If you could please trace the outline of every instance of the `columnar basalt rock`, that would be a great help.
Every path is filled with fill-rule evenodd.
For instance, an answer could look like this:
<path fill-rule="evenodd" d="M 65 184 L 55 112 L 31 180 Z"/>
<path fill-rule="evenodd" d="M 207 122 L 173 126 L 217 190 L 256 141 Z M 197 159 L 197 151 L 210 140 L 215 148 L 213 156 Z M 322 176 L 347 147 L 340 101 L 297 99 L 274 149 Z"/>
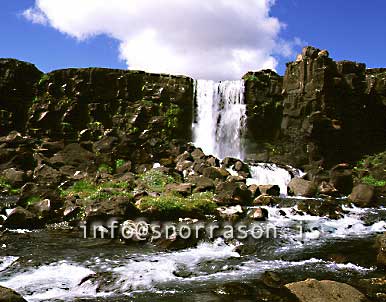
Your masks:
<path fill-rule="evenodd" d="M 26 123 L 28 110 L 33 100 L 35 93 L 35 86 L 42 74 L 34 65 L 13 59 L 0 59 L 0 135 L 4 135 L 13 130 L 24 131 Z"/>
<path fill-rule="evenodd" d="M 288 63 L 284 78 L 268 72 L 247 73 L 244 77 L 246 81 L 246 97 L 249 110 L 248 125 L 250 136 L 257 137 L 255 133 L 260 133 L 259 147 L 253 146 L 248 150 L 256 153 L 260 159 L 292 164 L 299 167 L 314 166 L 320 166 L 330 168 L 334 165 L 343 162 L 354 162 L 364 155 L 385 150 L 386 126 L 386 69 L 366 69 L 365 64 L 347 61 L 336 62 L 330 58 L 327 51 L 311 47 L 305 47 L 295 62 Z M 265 114 L 265 108 L 276 108 L 271 115 Z M 269 131 L 264 130 L 263 125 L 269 125 Z M 265 148 L 265 157 L 262 152 Z M 254 79 L 257 84 L 252 84 Z"/>

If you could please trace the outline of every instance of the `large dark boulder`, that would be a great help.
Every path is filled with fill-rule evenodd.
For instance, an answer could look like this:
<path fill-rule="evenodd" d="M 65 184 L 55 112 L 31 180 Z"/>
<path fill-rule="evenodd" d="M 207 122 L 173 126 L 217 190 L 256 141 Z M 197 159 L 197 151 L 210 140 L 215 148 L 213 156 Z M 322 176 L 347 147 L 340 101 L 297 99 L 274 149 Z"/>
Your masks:
<path fill-rule="evenodd" d="M 11 289 L 1 286 L 0 287 L 0 302 L 27 302 L 22 296 Z"/>
<path fill-rule="evenodd" d="M 321 302 L 319 301 L 328 302 L 364 302 L 368 301 L 365 295 L 358 291 L 358 290 L 347 284 L 341 283 L 334 281 L 326 280 L 320 281 L 313 279 L 306 279 L 308 280 L 287 284 L 286 286 L 292 293 L 296 295 L 300 302 Z"/>
<path fill-rule="evenodd" d="M 353 188 L 353 182 L 352 169 L 346 164 L 338 164 L 331 169 L 330 174 L 330 183 L 342 194 L 346 195 L 350 194 Z"/>
<path fill-rule="evenodd" d="M 215 202 L 220 205 L 250 205 L 252 201 L 252 193 L 248 188 L 245 183 L 239 182 L 222 182 L 217 185 L 215 192 L 216 193 L 215 198 Z"/>
<path fill-rule="evenodd" d="M 17 207 L 10 213 L 4 222 L 3 227 L 13 229 L 33 229 L 39 227 L 40 225 L 39 221 L 37 216 L 29 211 L 21 207 Z"/>
<path fill-rule="evenodd" d="M 85 217 L 86 221 L 90 222 L 99 220 L 104 221 L 113 218 L 117 219 L 121 221 L 128 218 L 134 218 L 139 212 L 134 203 L 133 204 L 134 199 L 132 197 L 120 196 L 113 196 L 109 198 L 100 198 L 92 201 L 85 209 Z"/>
<path fill-rule="evenodd" d="M 293 178 L 288 185 L 290 193 L 291 193 L 296 196 L 309 197 L 314 197 L 317 191 L 317 188 L 315 184 L 311 181 L 306 180 L 301 178 Z"/>
<path fill-rule="evenodd" d="M 360 184 L 356 186 L 355 186 L 349 196 L 349 200 L 353 202 L 356 205 L 362 207 L 368 207 L 375 203 L 375 189 L 373 186 L 365 184 Z"/>

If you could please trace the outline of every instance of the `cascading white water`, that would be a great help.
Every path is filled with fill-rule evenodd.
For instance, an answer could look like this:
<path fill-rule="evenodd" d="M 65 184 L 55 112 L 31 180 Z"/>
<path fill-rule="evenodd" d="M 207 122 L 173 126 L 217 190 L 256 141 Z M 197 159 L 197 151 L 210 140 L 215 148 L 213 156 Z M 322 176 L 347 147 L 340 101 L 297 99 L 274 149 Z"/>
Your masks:
<path fill-rule="evenodd" d="M 243 159 L 244 155 L 243 148 L 241 141 L 246 122 L 246 106 L 244 102 L 244 81 L 228 81 L 218 82 L 202 80 L 196 81 L 196 101 L 197 105 L 196 118 L 196 122 L 194 125 L 194 145 L 201 147 L 206 154 L 211 154 L 219 158 L 232 157 Z"/>

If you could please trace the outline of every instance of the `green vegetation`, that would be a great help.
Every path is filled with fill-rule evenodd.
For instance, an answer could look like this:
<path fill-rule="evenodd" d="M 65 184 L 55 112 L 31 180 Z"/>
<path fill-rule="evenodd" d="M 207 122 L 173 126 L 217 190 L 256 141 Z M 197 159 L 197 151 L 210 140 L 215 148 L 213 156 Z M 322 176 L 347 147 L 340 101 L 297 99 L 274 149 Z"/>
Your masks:
<path fill-rule="evenodd" d="M 174 129 L 178 127 L 179 117 L 181 110 L 176 104 L 170 104 L 170 106 L 167 110 L 165 114 L 165 116 L 167 120 L 167 127 L 170 129 Z"/>
<path fill-rule="evenodd" d="M 244 79 L 246 81 L 258 81 L 258 79 L 255 75 L 251 74 L 249 74 L 245 76 Z"/>
<path fill-rule="evenodd" d="M 80 198 L 85 199 L 91 200 L 100 199 L 108 199 L 114 196 L 125 196 L 130 197 L 132 196 L 130 192 L 127 191 L 131 188 L 127 182 L 108 182 L 101 184 L 95 184 L 85 180 L 81 180 L 74 183 L 71 187 L 66 190 L 61 190 L 61 195 L 62 197 L 78 195 Z"/>
<path fill-rule="evenodd" d="M 38 83 L 39 86 L 43 84 L 49 80 L 50 78 L 51 77 L 47 74 L 43 74 Z"/>
<path fill-rule="evenodd" d="M 360 179 L 360 181 L 364 184 L 366 184 L 378 187 L 382 187 L 386 185 L 386 180 L 378 180 L 376 179 L 372 176 L 366 176 Z"/>
<path fill-rule="evenodd" d="M 186 198 L 170 194 L 166 194 L 158 197 L 146 197 L 142 199 L 139 208 L 143 211 L 149 210 L 155 214 L 155 216 L 165 219 L 176 219 L 182 217 L 189 217 L 193 218 L 198 217 L 202 217 L 205 215 L 209 215 L 214 213 L 217 206 L 213 199 L 213 193 L 209 192 L 205 192 L 203 193 L 196 193 Z"/>
<path fill-rule="evenodd" d="M 153 169 L 148 171 L 141 175 L 140 174 L 140 178 L 143 184 L 148 190 L 161 193 L 164 192 L 166 185 L 171 183 L 175 183 L 175 179 L 171 176 L 166 174 L 161 171 Z"/>
<path fill-rule="evenodd" d="M 32 196 L 30 197 L 26 200 L 26 204 L 28 205 L 32 205 L 36 203 L 41 201 L 42 199 L 40 197 L 36 196 Z"/>
<path fill-rule="evenodd" d="M 109 174 L 113 173 L 113 168 L 106 164 L 102 164 L 98 167 L 98 171 L 104 173 L 111 173 Z"/>
<path fill-rule="evenodd" d="M 20 194 L 20 190 L 19 188 L 15 188 L 8 182 L 2 177 L 0 177 L 0 189 L 6 191 L 10 194 L 12 195 L 16 195 Z"/>
<path fill-rule="evenodd" d="M 121 159 L 117 159 L 115 163 L 116 168 L 119 168 L 123 166 L 126 162 L 125 160 Z"/>

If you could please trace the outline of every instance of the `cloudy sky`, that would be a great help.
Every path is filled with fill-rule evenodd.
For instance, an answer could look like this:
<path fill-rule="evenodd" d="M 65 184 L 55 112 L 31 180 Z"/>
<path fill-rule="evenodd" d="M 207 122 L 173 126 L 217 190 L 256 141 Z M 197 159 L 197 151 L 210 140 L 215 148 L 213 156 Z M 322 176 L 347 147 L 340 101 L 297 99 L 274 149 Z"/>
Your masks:
<path fill-rule="evenodd" d="M 383 15 L 386 7 L 383 0 L 373 0 L 372 5 L 363 6 L 363 0 L 351 0 L 349 7 L 346 1 L 272 0 L 123 0 L 2 0 L 0 15 L 0 31 L 1 37 L 0 57 L 14 57 L 32 62 L 45 71 L 59 68 L 96 66 L 137 69 L 149 71 L 188 75 L 197 78 L 216 79 L 237 79 L 249 70 L 272 68 L 283 74 L 286 61 L 291 61 L 304 45 L 309 44 L 329 50 L 333 57 L 367 62 L 371 66 L 386 66 L 384 51 L 386 44 L 384 30 L 386 21 Z"/>

